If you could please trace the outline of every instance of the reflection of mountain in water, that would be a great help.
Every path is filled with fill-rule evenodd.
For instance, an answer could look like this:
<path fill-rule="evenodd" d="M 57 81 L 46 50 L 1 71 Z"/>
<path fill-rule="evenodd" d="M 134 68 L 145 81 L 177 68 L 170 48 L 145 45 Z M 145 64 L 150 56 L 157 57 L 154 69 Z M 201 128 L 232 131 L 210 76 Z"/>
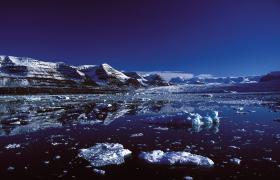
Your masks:
<path fill-rule="evenodd" d="M 1 98 L 0 111 L 0 135 L 14 135 L 42 130 L 48 128 L 54 128 L 72 125 L 75 124 L 93 124 L 97 123 L 105 125 L 108 125 L 115 120 L 126 115 L 148 116 L 155 116 L 163 114 L 175 114 L 184 110 L 193 111 L 193 108 L 181 103 L 171 103 L 168 101 L 153 101 L 149 99 L 135 99 L 132 101 L 111 100 L 107 97 L 108 101 L 97 96 L 91 98 L 83 96 L 22 96 L 14 97 L 8 96 Z"/>
<path fill-rule="evenodd" d="M 128 94 L 112 95 L 91 95 L 51 96 L 47 95 L 35 96 L 4 96 L 0 97 L 0 136 L 9 135 L 14 135 L 42 130 L 48 128 L 54 128 L 74 125 L 77 124 L 93 124 L 108 125 L 117 119 L 126 116 L 133 116 L 136 120 L 141 120 L 145 123 L 159 124 L 158 126 L 176 129 L 181 128 L 192 128 L 193 131 L 198 132 L 202 129 L 210 129 L 216 132 L 218 127 L 208 126 L 199 126 L 194 127 L 189 122 L 184 112 L 203 112 L 215 109 L 217 110 L 223 106 L 238 106 L 259 105 L 263 104 L 275 111 L 279 110 L 279 95 L 275 94 L 217 94 L 212 97 L 206 97 L 202 95 L 171 94 L 163 96 L 162 94 L 139 94 L 130 95 Z"/>

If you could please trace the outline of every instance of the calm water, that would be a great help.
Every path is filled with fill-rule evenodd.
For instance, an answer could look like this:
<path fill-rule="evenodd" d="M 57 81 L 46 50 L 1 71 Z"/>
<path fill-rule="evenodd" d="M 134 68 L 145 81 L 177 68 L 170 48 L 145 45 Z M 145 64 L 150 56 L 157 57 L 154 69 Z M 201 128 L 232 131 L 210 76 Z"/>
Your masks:
<path fill-rule="evenodd" d="M 22 178 L 39 179 L 105 179 L 109 178 L 136 179 L 154 178 L 165 179 L 182 179 L 186 176 L 191 176 L 195 179 L 246 179 L 250 178 L 259 179 L 280 179 L 280 119 L 280 94 L 214 94 L 213 98 L 204 95 L 178 94 L 140 94 L 96 95 L 52 96 L 4 96 L 0 98 L 0 179 L 18 179 Z M 93 168 L 89 166 L 89 162 L 77 156 L 80 149 L 89 147 L 102 142 L 120 143 L 133 152 L 131 156 L 127 158 L 124 164 L 117 166 L 110 166 L 99 168 L 105 170 L 106 174 L 102 176 L 94 173 Z M 207 168 L 184 166 L 148 165 L 137 157 L 141 151 L 157 150 L 188 151 L 211 158 L 215 163 L 214 168 Z M 209 126 L 194 127 L 189 123 L 184 123 L 183 111 L 194 112 L 204 115 L 211 110 L 217 110 L 222 118 L 220 124 Z M 241 164 L 237 165 L 230 162 L 232 158 L 241 158 Z M 19 144 L 21 147 L 11 148 L 6 148 L 10 144 Z M 143 133 L 141 137 L 129 137 L 136 133 Z"/>

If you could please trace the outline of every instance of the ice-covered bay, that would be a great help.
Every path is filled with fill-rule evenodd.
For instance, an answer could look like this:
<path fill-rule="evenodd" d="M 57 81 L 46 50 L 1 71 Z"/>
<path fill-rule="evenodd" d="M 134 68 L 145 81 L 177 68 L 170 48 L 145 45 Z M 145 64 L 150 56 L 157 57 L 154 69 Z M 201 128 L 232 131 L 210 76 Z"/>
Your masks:
<path fill-rule="evenodd" d="M 279 103 L 280 95 L 276 93 L 210 93 L 193 94 L 180 92 L 176 93 L 141 90 L 137 92 L 129 92 L 124 94 L 82 95 L 57 95 L 49 96 L 45 95 L 31 96 L 0 96 L 0 166 L 3 177 L 25 177 L 26 173 L 34 178 L 42 176 L 51 179 L 61 178 L 92 179 L 117 177 L 123 179 L 132 179 L 136 177 L 155 179 L 182 179 L 186 177 L 196 179 L 230 179 L 254 177 L 259 178 L 278 179 L 280 159 L 278 154 L 280 139 L 279 127 L 280 109 Z M 211 165 L 211 168 L 201 168 L 204 163 Z M 147 163 L 146 159 L 150 159 L 153 164 Z M 140 153 L 146 158 L 138 158 Z M 161 164 L 170 164 L 165 167 Z M 211 162 L 216 162 L 213 166 Z"/>

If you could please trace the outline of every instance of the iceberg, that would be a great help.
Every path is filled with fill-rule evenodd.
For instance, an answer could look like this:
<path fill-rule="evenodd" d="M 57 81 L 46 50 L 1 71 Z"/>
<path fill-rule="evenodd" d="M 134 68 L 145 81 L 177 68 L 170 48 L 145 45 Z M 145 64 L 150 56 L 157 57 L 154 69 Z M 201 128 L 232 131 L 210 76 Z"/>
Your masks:
<path fill-rule="evenodd" d="M 209 126 L 209 124 L 218 123 L 220 122 L 220 119 L 218 111 L 211 111 L 211 112 L 206 115 L 207 116 L 202 117 L 200 114 L 196 113 L 189 113 L 189 119 L 193 120 L 192 121 L 192 125 L 195 126 L 199 126 L 204 124 L 208 124 Z"/>
<path fill-rule="evenodd" d="M 220 119 L 218 111 L 212 111 L 210 112 L 210 116 L 212 119 L 213 123 L 219 123 L 220 121 Z"/>
<path fill-rule="evenodd" d="M 77 156 L 81 157 L 90 162 L 91 165 L 95 167 L 100 167 L 110 165 L 118 165 L 124 163 L 124 159 L 132 153 L 129 149 L 124 149 L 123 145 L 116 143 L 97 143 L 96 145 L 86 149 L 81 149 L 79 154 Z"/>
<path fill-rule="evenodd" d="M 190 113 L 190 118 L 192 121 L 192 125 L 194 126 L 198 126 L 203 125 L 203 122 L 200 120 L 202 120 L 202 116 L 200 114 L 196 113 Z"/>
<path fill-rule="evenodd" d="M 164 152 L 160 150 L 153 150 L 155 151 L 147 152 L 141 152 L 139 156 L 139 158 L 143 159 L 146 162 L 150 164 L 172 165 L 192 165 L 206 167 L 211 167 L 215 164 L 214 163 L 210 158 L 206 157 L 200 155 L 192 154 L 188 152 L 182 151 L 176 151 Z"/>

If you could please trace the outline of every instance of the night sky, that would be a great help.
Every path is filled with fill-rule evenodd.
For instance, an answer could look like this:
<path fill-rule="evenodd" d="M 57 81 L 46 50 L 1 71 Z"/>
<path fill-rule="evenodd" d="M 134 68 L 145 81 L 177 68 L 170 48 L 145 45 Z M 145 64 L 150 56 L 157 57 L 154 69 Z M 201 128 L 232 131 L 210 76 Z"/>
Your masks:
<path fill-rule="evenodd" d="M 100 0 L 96 1 L 68 0 L 38 0 L 34 1 L 22 0 L 15 1 L 11 0 L 0 0 L 0 54 L 29 57 L 45 60 L 60 61 L 75 65 L 108 63 L 119 69 L 128 71 L 133 70 L 149 71 L 156 70 L 166 70 L 183 71 L 198 74 L 205 73 L 219 76 L 238 75 L 254 75 L 263 74 L 275 70 L 280 70 L 280 0 L 151 0 Z"/>

